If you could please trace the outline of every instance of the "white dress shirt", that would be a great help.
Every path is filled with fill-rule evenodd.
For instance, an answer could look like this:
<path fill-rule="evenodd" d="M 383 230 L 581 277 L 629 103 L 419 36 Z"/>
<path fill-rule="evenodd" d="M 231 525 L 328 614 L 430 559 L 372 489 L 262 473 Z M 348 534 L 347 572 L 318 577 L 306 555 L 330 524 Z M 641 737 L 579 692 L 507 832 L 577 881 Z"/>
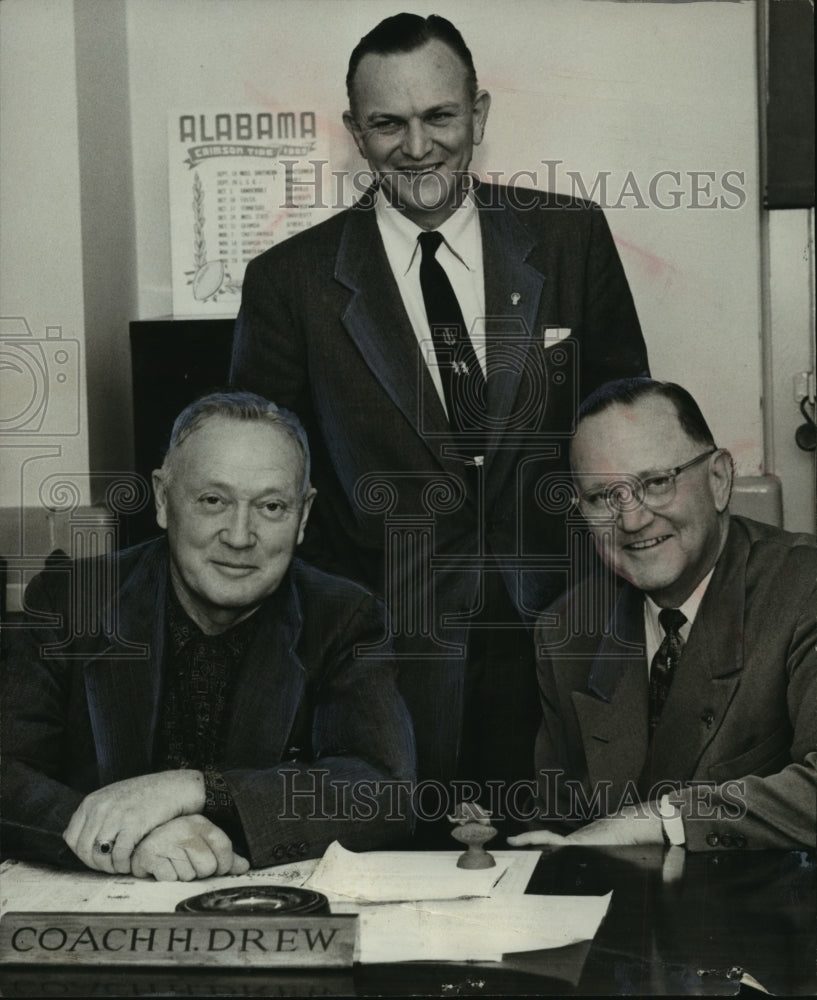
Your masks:
<path fill-rule="evenodd" d="M 645 593 L 644 609 L 645 639 L 648 671 L 665 635 L 659 620 L 661 608 Z M 659 801 L 659 808 L 666 841 L 672 846 L 679 846 L 685 844 L 685 834 L 680 810 L 670 803 L 668 794 L 664 794 Z M 690 596 L 678 609 L 685 615 L 687 621 L 679 630 L 682 640 L 686 643 L 704 595 L 714 572 L 714 568 L 705 576 Z"/>
<path fill-rule="evenodd" d="M 435 256 L 448 277 L 458 301 L 465 324 L 483 373 L 487 376 L 484 316 L 485 312 L 481 230 L 476 205 L 469 192 L 458 209 L 437 229 L 444 239 Z M 390 266 L 398 286 L 402 300 L 442 405 L 446 408 L 443 389 L 424 304 L 419 275 L 422 252 L 417 241 L 420 233 L 424 231 L 378 193 L 375 205 L 376 220 Z"/>

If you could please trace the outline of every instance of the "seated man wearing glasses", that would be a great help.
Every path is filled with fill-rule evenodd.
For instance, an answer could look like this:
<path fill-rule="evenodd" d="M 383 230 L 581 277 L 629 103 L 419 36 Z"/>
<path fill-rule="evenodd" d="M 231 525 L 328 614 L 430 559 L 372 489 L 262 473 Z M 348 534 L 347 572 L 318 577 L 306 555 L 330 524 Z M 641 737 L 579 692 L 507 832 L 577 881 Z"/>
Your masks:
<path fill-rule="evenodd" d="M 728 513 L 733 471 L 730 453 L 718 448 L 696 403 L 681 386 L 639 378 L 606 383 L 584 402 L 570 452 L 577 502 L 603 561 L 620 579 L 616 588 L 603 571 L 587 579 L 541 617 L 537 631 L 538 672 L 543 714 L 536 750 L 538 793 L 536 825 L 549 826 L 508 839 L 512 844 L 685 844 L 688 850 L 814 847 L 817 819 L 817 548 L 812 536 L 792 534 Z"/>

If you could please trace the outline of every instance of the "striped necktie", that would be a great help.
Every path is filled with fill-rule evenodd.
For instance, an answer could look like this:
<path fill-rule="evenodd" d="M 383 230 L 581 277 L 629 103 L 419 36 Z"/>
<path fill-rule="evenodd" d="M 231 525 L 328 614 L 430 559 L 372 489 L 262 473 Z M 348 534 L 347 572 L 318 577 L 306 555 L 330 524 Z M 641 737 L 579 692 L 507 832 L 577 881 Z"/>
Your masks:
<path fill-rule="evenodd" d="M 684 643 L 679 631 L 687 620 L 685 615 L 677 609 L 662 609 L 659 614 L 659 622 L 665 634 L 663 640 L 652 661 L 650 673 L 649 698 L 649 733 L 651 738 L 657 725 L 668 695 L 673 676 L 681 657 Z"/>

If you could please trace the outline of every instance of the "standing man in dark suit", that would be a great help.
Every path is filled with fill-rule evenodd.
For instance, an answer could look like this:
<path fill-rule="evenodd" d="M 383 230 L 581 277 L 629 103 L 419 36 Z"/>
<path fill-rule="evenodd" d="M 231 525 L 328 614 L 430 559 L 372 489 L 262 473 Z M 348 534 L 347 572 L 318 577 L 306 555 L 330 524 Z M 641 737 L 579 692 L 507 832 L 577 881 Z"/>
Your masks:
<path fill-rule="evenodd" d="M 65 558 L 33 580 L 27 591 L 28 627 L 13 635 L 2 676 L 2 847 L 7 856 L 167 880 L 190 880 L 319 855 L 335 838 L 351 849 L 370 849 L 407 838 L 411 825 L 408 798 L 415 765 L 411 722 L 396 685 L 394 663 L 387 657 L 361 659 L 357 648 L 380 642 L 386 628 L 382 604 L 357 584 L 321 572 L 294 558 L 313 500 L 305 433 L 296 419 L 263 398 L 244 392 L 209 395 L 187 406 L 174 425 L 168 457 L 154 476 L 158 522 L 168 535 L 125 551 L 73 563 Z"/>
<path fill-rule="evenodd" d="M 728 513 L 733 470 L 730 454 L 717 446 L 696 402 L 678 385 L 631 378 L 603 387 L 584 402 L 570 453 L 578 505 L 595 536 L 602 559 L 625 581 L 607 615 L 599 614 L 599 580 L 590 577 L 544 614 L 537 630 L 543 720 L 535 749 L 541 822 L 569 821 L 582 827 L 566 836 L 543 829 L 511 838 L 513 844 L 625 844 L 669 841 L 692 850 L 814 847 L 817 834 L 817 544 L 811 535 L 796 535 Z"/>
<path fill-rule="evenodd" d="M 483 139 L 491 96 L 478 88 L 471 55 L 456 27 L 441 17 L 401 14 L 382 21 L 354 48 L 349 65 L 345 124 L 376 180 L 356 206 L 268 250 L 248 265 L 237 323 L 231 376 L 234 383 L 271 394 L 301 415 L 311 439 L 319 495 L 306 544 L 310 557 L 365 582 L 388 599 L 403 691 L 415 722 L 420 778 L 513 781 L 528 768 L 536 724 L 533 649 L 526 622 L 566 585 L 564 519 L 536 502 L 535 486 L 542 476 L 565 466 L 565 448 L 579 397 L 610 377 L 645 371 L 646 353 L 630 291 L 603 214 L 597 206 L 542 193 L 474 182 L 468 171 L 474 145 Z"/>

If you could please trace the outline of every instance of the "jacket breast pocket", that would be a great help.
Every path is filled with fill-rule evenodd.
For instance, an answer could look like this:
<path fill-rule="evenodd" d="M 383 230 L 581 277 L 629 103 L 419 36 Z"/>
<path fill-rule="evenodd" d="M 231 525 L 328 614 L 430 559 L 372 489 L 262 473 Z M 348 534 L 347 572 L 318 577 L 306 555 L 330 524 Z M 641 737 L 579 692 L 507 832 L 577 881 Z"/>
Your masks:
<path fill-rule="evenodd" d="M 764 777 L 777 772 L 791 762 L 791 744 L 792 734 L 788 726 L 777 730 L 741 754 L 727 761 L 712 764 L 709 768 L 710 778 L 719 783 L 731 778 L 739 778 L 753 775 Z"/>

